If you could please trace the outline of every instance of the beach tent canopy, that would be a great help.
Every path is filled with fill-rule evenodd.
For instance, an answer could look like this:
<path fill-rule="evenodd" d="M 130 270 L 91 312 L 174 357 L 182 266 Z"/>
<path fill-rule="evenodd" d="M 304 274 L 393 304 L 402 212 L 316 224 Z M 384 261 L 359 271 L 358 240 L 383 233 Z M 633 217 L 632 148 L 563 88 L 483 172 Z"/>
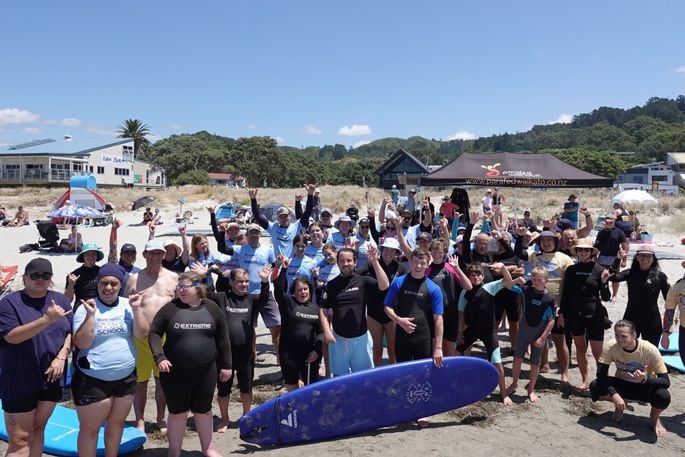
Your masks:
<path fill-rule="evenodd" d="M 106 201 L 95 191 L 83 188 L 75 188 L 73 187 L 66 190 L 53 204 L 52 210 L 54 211 L 61 207 L 71 204 L 72 205 L 78 204 L 95 209 L 100 211 L 104 211 L 106 207 Z"/>
<path fill-rule="evenodd" d="M 468 185 L 490 187 L 548 187 L 567 188 L 613 187 L 612 179 L 599 176 L 580 170 L 548 154 L 514 153 L 503 152 L 501 153 L 464 153 L 438 170 L 421 178 L 421 186 L 449 186 L 453 185 L 462 186 Z"/>
<path fill-rule="evenodd" d="M 626 191 L 621 192 L 612 198 L 612 202 L 626 203 L 649 204 L 655 204 L 659 202 L 647 192 L 643 190 L 637 189 L 624 190 Z"/>

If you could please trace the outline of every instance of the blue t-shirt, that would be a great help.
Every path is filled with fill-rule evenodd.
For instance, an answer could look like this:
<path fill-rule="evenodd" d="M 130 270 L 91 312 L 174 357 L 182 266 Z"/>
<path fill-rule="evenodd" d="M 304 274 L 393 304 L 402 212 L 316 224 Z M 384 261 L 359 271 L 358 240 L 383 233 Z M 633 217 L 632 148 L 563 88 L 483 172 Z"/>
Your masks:
<path fill-rule="evenodd" d="M 337 263 L 330 264 L 330 263 L 324 261 L 319 263 L 319 269 L 320 267 L 319 275 L 317 280 L 322 282 L 324 285 L 339 275 L 340 271 Z"/>
<path fill-rule="evenodd" d="M 86 375 L 105 381 L 116 381 L 124 378 L 132 373 L 136 365 L 136 351 L 133 339 L 133 313 L 127 298 L 119 297 L 116 306 L 108 306 L 96 298 L 96 309 L 94 319 L 94 338 L 90 348 L 77 350 L 75 360 L 79 370 Z M 79 306 L 74 314 L 73 323 L 74 333 L 78 332 L 87 317 L 85 306 Z"/>
<path fill-rule="evenodd" d="M 563 217 L 567 219 L 573 223 L 573 228 L 577 228 L 578 219 L 579 203 L 577 202 L 572 202 L 568 201 L 564 203 L 563 211 L 564 209 Z"/>
<path fill-rule="evenodd" d="M 72 309 L 64 294 L 48 290 L 46 297 L 36 299 L 28 297 L 22 290 L 9 294 L 0 301 L 0 399 L 18 399 L 43 390 L 47 387 L 45 372 L 63 345 L 66 337 L 72 330 L 72 315 L 70 314 L 46 327 L 35 336 L 18 344 L 11 344 L 5 341 L 4 337 L 15 328 L 29 323 L 41 318 L 53 301 L 67 311 Z"/>
<path fill-rule="evenodd" d="M 308 257 L 305 256 L 299 257 L 292 258 L 289 266 L 286 272 L 288 291 L 297 277 L 304 277 L 311 281 L 312 279 L 312 270 L 318 265 L 315 261 Z"/>
<path fill-rule="evenodd" d="M 249 275 L 249 294 L 259 294 L 261 289 L 261 280 L 259 276 L 259 272 L 264 266 L 275 262 L 275 254 L 273 249 L 269 246 L 260 245 L 254 248 L 247 244 L 243 245 L 238 245 L 231 247 L 234 251 L 233 257 L 237 257 L 239 267 L 248 271 Z"/>
<path fill-rule="evenodd" d="M 287 227 L 283 227 L 278 224 L 273 222 L 269 222 L 267 232 L 271 235 L 273 250 L 276 256 L 280 255 L 284 255 L 289 258 L 292 257 L 293 247 L 293 240 L 295 236 L 304 232 L 304 228 L 299 220 L 293 223 L 290 223 Z"/>
<path fill-rule="evenodd" d="M 191 271 L 193 265 L 198 264 L 209 268 L 215 265 L 221 265 L 223 260 L 211 253 L 207 255 L 199 253 L 197 259 L 191 259 L 188 266 Z M 211 272 L 209 270 L 205 279 L 205 284 L 209 287 L 213 287 L 214 281 Z"/>
<path fill-rule="evenodd" d="M 317 264 L 323 261 L 324 257 L 323 250 L 324 244 L 317 248 L 310 243 L 308 243 L 305 252 L 305 256 L 314 259 Z"/>
<path fill-rule="evenodd" d="M 377 249 L 377 245 L 373 238 L 365 239 L 359 235 L 357 235 L 356 240 L 358 244 L 357 256 L 358 255 L 356 266 L 357 270 L 368 262 L 368 256 L 367 252 L 370 245 Z"/>

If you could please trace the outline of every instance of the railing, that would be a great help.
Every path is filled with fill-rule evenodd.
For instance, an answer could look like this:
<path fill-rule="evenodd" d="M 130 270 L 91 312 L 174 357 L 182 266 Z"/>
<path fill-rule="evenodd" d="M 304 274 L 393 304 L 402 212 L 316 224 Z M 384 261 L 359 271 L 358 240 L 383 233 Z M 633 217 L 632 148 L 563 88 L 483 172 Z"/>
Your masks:
<path fill-rule="evenodd" d="M 28 169 L 23 171 L 15 169 L 0 170 L 0 180 L 3 181 L 31 182 L 36 181 L 70 181 L 72 176 L 81 176 L 90 174 L 82 171 L 75 171 L 56 169 L 48 170 L 50 171 L 39 169 Z"/>

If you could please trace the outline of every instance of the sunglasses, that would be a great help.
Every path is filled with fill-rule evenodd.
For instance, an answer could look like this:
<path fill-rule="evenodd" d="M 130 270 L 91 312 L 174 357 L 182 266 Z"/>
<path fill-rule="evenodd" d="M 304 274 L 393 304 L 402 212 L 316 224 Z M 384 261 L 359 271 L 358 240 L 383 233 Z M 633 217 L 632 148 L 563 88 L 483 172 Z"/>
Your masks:
<path fill-rule="evenodd" d="M 176 287 L 177 290 L 188 290 L 194 287 L 195 287 L 199 286 L 195 284 L 178 284 Z"/>
<path fill-rule="evenodd" d="M 395 229 L 395 227 L 390 226 L 386 226 L 386 231 L 394 231 Z"/>
<path fill-rule="evenodd" d="M 413 218 L 406 216 L 401 218 L 404 220 L 410 220 Z"/>
<path fill-rule="evenodd" d="M 29 274 L 30 279 L 35 281 L 40 280 L 49 280 L 51 279 L 53 275 L 52 273 L 44 272 L 35 272 L 37 273 L 33 273 Z"/>

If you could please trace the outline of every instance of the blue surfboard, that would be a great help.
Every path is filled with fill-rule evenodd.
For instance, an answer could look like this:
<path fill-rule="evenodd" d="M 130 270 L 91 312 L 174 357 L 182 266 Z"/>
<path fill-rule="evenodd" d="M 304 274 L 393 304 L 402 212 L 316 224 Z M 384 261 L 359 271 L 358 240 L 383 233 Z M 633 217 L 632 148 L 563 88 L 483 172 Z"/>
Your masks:
<path fill-rule="evenodd" d="M 676 332 L 669 335 L 669 349 L 664 349 L 659 342 L 659 350 L 663 353 L 668 353 L 666 354 L 675 353 L 679 353 L 679 334 L 680 333 Z"/>
<path fill-rule="evenodd" d="M 433 364 L 432 359 L 428 359 L 381 367 L 318 382 L 273 399 L 259 406 L 240 418 L 240 438 L 248 442 L 267 445 L 292 444 L 326 439 L 353 434 L 410 421 L 462 407 L 480 400 L 492 392 L 498 382 L 498 373 L 492 364 L 484 360 L 470 357 L 450 357 L 444 359 L 444 366 L 438 370 Z"/>
<path fill-rule="evenodd" d="M 79 424 L 76 410 L 57 405 L 46 426 L 45 433 L 44 453 L 60 456 L 78 456 L 77 443 Z M 146 441 L 146 435 L 134 427 L 125 426 L 123 432 L 119 454 L 129 453 L 143 446 Z M 104 427 L 101 427 L 98 435 L 97 456 L 104 456 Z M 7 441 L 8 436 L 3 413 L 0 417 L 0 439 Z"/>
<path fill-rule="evenodd" d="M 685 373 L 685 366 L 679 354 L 672 354 L 663 356 L 664 363 L 668 366 L 675 369 L 681 373 Z"/>

